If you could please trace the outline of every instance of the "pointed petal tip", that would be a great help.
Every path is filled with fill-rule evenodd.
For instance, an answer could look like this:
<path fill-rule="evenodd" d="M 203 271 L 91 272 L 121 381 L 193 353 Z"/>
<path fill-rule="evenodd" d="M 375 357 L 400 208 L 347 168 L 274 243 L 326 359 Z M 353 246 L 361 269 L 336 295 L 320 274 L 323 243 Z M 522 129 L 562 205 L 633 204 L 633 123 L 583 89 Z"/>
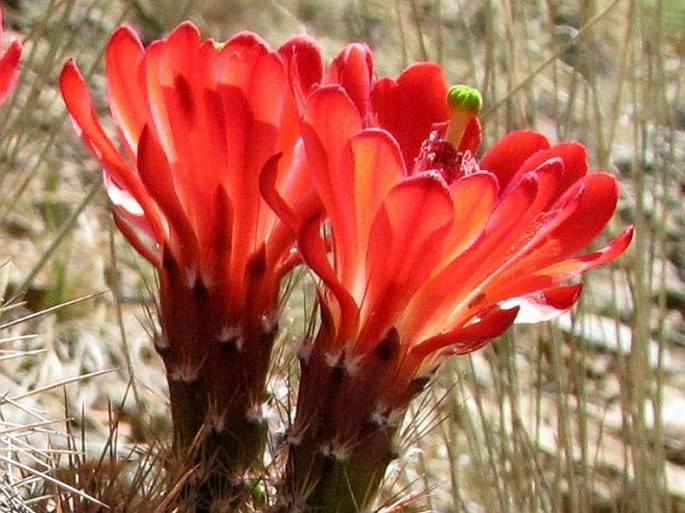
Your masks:
<path fill-rule="evenodd" d="M 542 291 L 537 292 L 505 302 L 505 304 L 516 305 L 521 308 L 515 320 L 516 324 L 531 324 L 549 321 L 568 311 L 577 303 L 583 289 L 583 282 L 568 286 L 562 286 Z"/>
<path fill-rule="evenodd" d="M 123 23 L 114 30 L 110 39 L 110 45 L 112 40 L 124 38 L 133 38 L 139 40 L 138 34 L 134 28 L 128 24 Z"/>
<path fill-rule="evenodd" d="M 66 104 L 69 106 L 70 101 L 74 101 L 78 100 L 78 96 L 83 94 L 83 90 L 85 89 L 85 82 L 82 74 L 74 58 L 69 58 L 62 68 L 59 79 L 60 90 Z"/>
<path fill-rule="evenodd" d="M 0 104 L 4 102 L 14 88 L 20 76 L 20 62 L 23 50 L 21 42 L 17 39 L 13 39 L 3 55 L 0 56 Z"/>
<path fill-rule="evenodd" d="M 418 344 L 411 349 L 412 354 L 421 359 L 426 359 L 436 354 L 453 355 L 467 354 L 483 347 L 491 340 L 502 335 L 515 321 L 520 311 L 519 304 L 509 308 L 495 306 L 482 313 L 478 320 L 464 327 L 458 327 L 430 338 Z"/>

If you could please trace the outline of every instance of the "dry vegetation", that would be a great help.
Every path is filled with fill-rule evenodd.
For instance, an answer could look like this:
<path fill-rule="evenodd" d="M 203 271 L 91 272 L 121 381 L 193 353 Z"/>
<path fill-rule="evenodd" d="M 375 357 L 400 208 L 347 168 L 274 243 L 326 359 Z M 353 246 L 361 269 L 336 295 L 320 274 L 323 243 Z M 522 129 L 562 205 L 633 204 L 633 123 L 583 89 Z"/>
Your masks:
<path fill-rule="evenodd" d="M 474 84 L 484 93 L 486 144 L 514 127 L 533 127 L 558 140 L 578 139 L 589 146 L 592 166 L 621 174 L 622 202 L 611 231 L 630 222 L 638 229 L 631 249 L 612 267 L 590 273 L 582 304 L 570 316 L 536 329 L 518 329 L 481 352 L 446 365 L 431 393 L 417 401 L 406 427 L 404 453 L 389 475 L 383 501 L 386 511 L 535 512 L 685 512 L 685 174 L 685 3 L 681 0 L 586 0 L 577 3 L 547 0 L 465 2 L 460 0 L 316 0 L 20 0 L 1 2 L 8 30 L 18 33 L 26 45 L 20 84 L 0 115 L 0 299 L 0 451 L 0 511 L 164 511 L 175 490 L 168 487 L 163 454 L 169 435 L 164 375 L 149 339 L 155 325 L 154 275 L 112 229 L 98 167 L 73 134 L 55 84 L 65 59 L 74 56 L 87 74 L 96 101 L 105 109 L 101 55 L 109 34 L 122 21 L 134 25 L 148 40 L 161 36 L 182 19 L 192 18 L 206 34 L 220 39 L 246 28 L 258 31 L 275 46 L 294 33 L 308 31 L 321 40 L 330 57 L 349 40 L 366 39 L 375 50 L 380 72 L 395 74 L 407 63 L 423 58 L 442 62 L 451 81 Z M 272 383 L 275 425 L 287 412 L 288 378 L 284 362 Z M 286 356 L 303 325 L 298 286 L 288 313 L 291 330 L 281 343 Z M 271 491 L 268 486 L 253 492 L 256 505 Z"/>

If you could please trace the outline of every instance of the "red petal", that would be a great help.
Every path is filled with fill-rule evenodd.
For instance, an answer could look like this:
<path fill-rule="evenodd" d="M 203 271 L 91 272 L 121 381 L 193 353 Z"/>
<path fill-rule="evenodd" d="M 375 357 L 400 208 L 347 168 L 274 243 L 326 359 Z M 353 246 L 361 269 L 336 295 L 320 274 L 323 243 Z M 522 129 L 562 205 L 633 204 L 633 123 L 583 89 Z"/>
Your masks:
<path fill-rule="evenodd" d="M 340 280 L 357 301 L 361 301 L 365 285 L 365 259 L 372 224 L 380 206 L 390 189 L 403 179 L 404 171 L 401 155 L 395 141 L 384 131 L 370 129 L 361 132 L 350 139 L 336 166 L 314 169 L 315 182 L 331 224 L 335 246 L 335 264 Z"/>
<path fill-rule="evenodd" d="M 476 156 L 482 142 L 482 127 L 480 121 L 477 117 L 473 117 L 467 125 L 459 145 L 458 152 L 470 152 L 472 156 Z"/>
<path fill-rule="evenodd" d="M 289 95 L 289 85 L 285 67 L 278 54 L 269 50 L 266 46 L 256 45 L 249 48 L 235 48 L 229 41 L 219 54 L 217 65 L 223 69 L 223 73 L 219 74 L 220 84 L 233 85 L 241 89 L 253 111 L 253 115 L 258 120 L 278 126 L 285 100 Z"/>
<path fill-rule="evenodd" d="M 276 188 L 276 183 L 278 176 L 278 161 L 282 155 L 277 155 L 270 159 L 264 167 L 260 176 L 260 193 L 270 207 L 279 217 L 283 222 L 289 226 L 294 233 L 298 231 L 301 220 L 295 213 L 289 204 L 279 193 Z"/>
<path fill-rule="evenodd" d="M 550 251 L 550 260 L 564 258 L 585 248 L 594 241 L 610 220 L 616 207 L 618 195 L 618 184 L 615 177 L 607 173 L 592 173 L 577 183 L 575 187 L 568 190 L 566 194 L 557 203 L 562 206 L 569 198 L 576 195 L 578 188 L 582 187 L 582 194 L 574 211 L 564 222 L 549 234 L 548 241 L 541 246 L 539 250 Z"/>
<path fill-rule="evenodd" d="M 557 144 L 546 150 L 540 151 L 529 157 L 521 166 L 520 172 L 524 173 L 542 165 L 545 161 L 556 158 L 562 159 L 564 166 L 564 177 L 560 186 L 560 193 L 571 187 L 577 181 L 587 174 L 587 151 L 585 147 L 578 143 L 571 142 Z"/>
<path fill-rule="evenodd" d="M 67 108 L 77 131 L 98 159 L 108 167 L 112 168 L 112 174 L 114 179 L 121 184 L 125 184 L 128 188 L 133 189 L 137 178 L 130 170 L 118 151 L 105 133 L 98 119 L 84 80 L 74 61 L 70 60 L 65 65 L 60 77 L 60 88 Z"/>
<path fill-rule="evenodd" d="M 422 174 L 404 181 L 391 190 L 376 216 L 370 233 L 366 260 L 368 283 L 363 297 L 362 316 L 367 322 L 362 333 L 359 351 L 364 353 L 367 348 L 362 347 L 363 341 L 374 345 L 404 312 L 409 299 L 434 270 L 441 258 L 446 236 L 451 229 L 454 217 L 452 201 L 444 182 L 435 175 Z"/>
<path fill-rule="evenodd" d="M 0 60 L 0 105 L 4 102 L 11 92 L 15 85 L 19 77 L 19 65 L 22 52 L 22 44 L 17 40 L 13 40 L 8 48 Z M 1 35 L 2 30 L 0 29 L 0 43 L 2 42 Z M 0 27 L 2 26 L 2 20 L 0 17 Z"/>
<path fill-rule="evenodd" d="M 502 191 L 501 196 L 505 196 L 513 189 L 518 186 L 519 181 L 527 178 L 532 172 L 537 178 L 539 186 L 538 194 L 534 206 L 536 213 L 547 210 L 558 197 L 560 192 L 566 192 L 560 186 L 564 177 L 564 166 L 563 161 L 559 158 L 550 158 L 542 162 L 535 168 L 524 173 L 518 172 L 509 183 L 506 189 Z"/>
<path fill-rule="evenodd" d="M 391 189 L 405 177 L 405 172 L 400 151 L 395 141 L 385 131 L 368 129 L 350 139 L 350 152 L 344 152 L 339 172 L 341 176 L 349 180 L 349 188 L 344 192 L 336 190 L 336 194 L 341 194 L 340 208 L 346 216 L 354 221 L 357 242 L 362 252 L 357 257 L 364 258 L 371 226 L 382 203 L 386 198 Z"/>
<path fill-rule="evenodd" d="M 601 249 L 588 254 L 569 259 L 547 267 L 535 273 L 536 276 L 546 275 L 555 277 L 555 281 L 565 281 L 581 273 L 593 268 L 611 261 L 621 255 L 628 247 L 632 239 L 634 231 L 633 227 L 629 227 L 621 234 Z"/>
<path fill-rule="evenodd" d="M 455 218 L 452 231 L 446 239 L 444 261 L 448 262 L 452 260 L 473 243 L 482 232 L 488 222 L 493 210 L 498 191 L 498 186 L 496 178 L 491 173 L 479 172 L 464 177 L 450 184 L 450 192 L 454 206 Z"/>
<path fill-rule="evenodd" d="M 284 62 L 285 68 L 285 75 L 290 86 L 290 93 L 286 98 L 283 116 L 283 124 L 281 128 L 281 140 L 278 147 L 280 151 L 285 151 L 284 160 L 289 161 L 288 150 L 295 147 L 297 140 L 300 136 L 300 119 L 304 112 L 306 97 L 314 87 L 323 81 L 323 62 L 319 47 L 314 39 L 308 36 L 298 36 L 285 43 L 279 50 L 279 54 Z"/>
<path fill-rule="evenodd" d="M 449 120 L 449 112 L 446 101 L 447 89 L 442 69 L 438 64 L 423 62 L 408 67 L 400 76 L 396 82 L 388 78 L 381 79 L 374 86 L 371 97 L 373 108 L 378 117 L 378 124 L 389 131 L 396 138 L 402 150 L 406 165 L 410 168 L 418 154 L 420 146 L 429 134 L 433 124 Z"/>
<path fill-rule="evenodd" d="M 520 310 L 515 322 L 518 323 L 536 323 L 548 321 L 569 310 L 579 299 L 583 287 L 582 283 L 569 286 L 559 287 L 538 291 L 528 295 L 506 302 L 507 306 L 519 306 Z"/>
<path fill-rule="evenodd" d="M 208 221 L 208 239 L 203 241 L 202 267 L 201 272 L 207 283 L 211 283 L 212 279 L 230 284 L 228 294 L 232 297 L 237 297 L 237 303 L 232 303 L 239 309 L 244 302 L 245 293 L 237 287 L 243 283 L 242 269 L 237 270 L 230 268 L 233 242 L 232 238 L 234 229 L 235 213 L 231 199 L 223 186 L 218 186 L 211 198 L 212 210 L 213 214 Z M 239 273 L 238 277 L 229 276 L 231 272 Z"/>
<path fill-rule="evenodd" d="M 494 308 L 482 315 L 478 321 L 465 327 L 460 327 L 451 331 L 434 336 L 414 346 L 411 350 L 412 354 L 421 359 L 426 359 L 439 353 L 443 356 L 465 354 L 476 350 L 484 346 L 491 340 L 503 334 L 513 323 L 519 311 L 518 307 L 507 309 Z"/>
<path fill-rule="evenodd" d="M 140 223 L 141 219 L 133 216 L 127 211 L 114 206 L 112 212 L 115 223 L 118 228 L 134 249 L 159 270 L 162 265 L 162 260 L 160 248 L 160 243 L 149 238 L 150 233 L 149 229 L 141 228 Z"/>
<path fill-rule="evenodd" d="M 314 217 L 304 222 L 298 235 L 298 248 L 303 258 L 311 269 L 319 276 L 337 299 L 340 309 L 340 317 L 338 327 L 343 341 L 352 338 L 356 326 L 358 307 L 350 293 L 340 283 L 334 270 L 331 266 L 328 257 L 328 249 L 320 234 L 320 228 L 322 220 L 320 217 Z"/>
<path fill-rule="evenodd" d="M 288 76 L 296 98 L 302 107 L 303 111 L 304 100 L 314 86 L 322 83 L 324 68 L 323 61 L 319 47 L 315 39 L 306 35 L 297 36 L 287 41 L 278 51 L 285 63 Z"/>
<path fill-rule="evenodd" d="M 494 299 L 502 300 L 527 295 L 535 291 L 545 289 L 559 285 L 591 269 L 611 261 L 621 255 L 628 247 L 632 239 L 633 230 L 630 226 L 621 235 L 599 250 L 588 254 L 559 261 L 546 267 L 542 267 L 542 258 L 538 258 L 537 265 L 530 264 L 530 259 L 522 260 L 504 274 L 498 278 L 499 285 L 493 285 L 493 293 Z M 542 257 L 546 256 L 542 252 Z"/>
<path fill-rule="evenodd" d="M 332 225 L 336 244 L 336 266 L 342 269 L 342 277 L 354 273 L 357 250 L 355 211 L 353 200 L 355 191 L 355 174 L 353 154 L 349 142 L 361 128 L 361 123 L 357 109 L 340 88 L 331 86 L 319 89 L 308 98 L 306 114 L 302 130 L 309 165 L 312 174 L 314 185 Z"/>
<path fill-rule="evenodd" d="M 543 135 L 535 132 L 525 131 L 515 131 L 506 135 L 487 151 L 479 161 L 479 167 L 483 170 L 489 171 L 497 176 L 500 186 L 500 190 L 504 191 L 511 180 L 517 173 L 525 161 L 532 155 L 539 151 L 549 149 L 549 143 Z"/>
<path fill-rule="evenodd" d="M 478 299 L 482 296 L 481 289 L 484 282 L 497 271 L 513 250 L 512 243 L 520 234 L 522 230 L 521 223 L 528 218 L 528 212 L 537 195 L 538 187 L 536 175 L 529 175 L 525 180 L 521 180 L 516 188 L 502 198 L 489 218 L 488 224 L 478 240 L 473 243 L 469 249 L 450 262 L 444 269 L 432 277 L 428 283 L 418 293 L 407 308 L 407 313 L 401 331 L 411 339 L 421 340 L 427 338 L 436 325 L 443 330 L 462 324 L 473 308 L 482 308 Z"/>
<path fill-rule="evenodd" d="M 229 46 L 233 49 L 242 48 L 248 49 L 256 47 L 261 47 L 265 49 L 268 47 L 267 43 L 257 34 L 249 30 L 245 30 L 232 35 L 224 44 L 224 46 Z"/>
<path fill-rule="evenodd" d="M 129 26 L 122 26 L 113 35 L 106 49 L 106 74 L 109 103 L 113 118 L 119 129 L 122 138 L 132 159 L 137 150 L 138 139 L 148 119 L 148 111 L 144 91 L 144 85 L 139 72 L 144 53 L 143 47 L 136 33 Z"/>
<path fill-rule="evenodd" d="M 372 82 L 374 78 L 374 65 L 373 54 L 368 46 L 362 43 L 354 43 L 346 46 L 343 50 L 333 61 L 327 79 L 328 84 L 339 84 L 345 91 L 356 106 L 363 120 L 368 120 L 371 113 L 370 97 Z"/>
<path fill-rule="evenodd" d="M 362 129 L 361 119 L 356 108 L 341 88 L 336 86 L 326 86 L 312 93 L 308 99 L 306 112 L 304 118 L 305 128 L 308 128 L 309 139 L 315 137 L 325 145 L 326 153 L 325 159 L 333 165 L 338 162 L 343 150 L 350 138 Z M 307 138 L 305 138 L 305 146 L 307 143 Z"/>
<path fill-rule="evenodd" d="M 107 136 L 99 122 L 84 80 L 78 69 L 73 61 L 67 61 L 60 76 L 60 89 L 71 118 L 77 131 L 96 157 L 104 165 L 108 180 L 112 181 L 116 187 L 131 195 L 144 211 L 152 231 L 148 236 L 155 239 L 159 242 L 164 239 L 164 231 L 157 216 L 156 208 L 151 202 L 139 178 L 124 160 L 117 149 Z"/>
<path fill-rule="evenodd" d="M 174 187 L 172 174 L 165 154 L 149 128 L 146 125 L 140 137 L 137 166 L 141 179 L 150 195 L 155 201 L 164 214 L 171 230 L 173 230 L 173 239 L 167 243 L 174 256 L 183 268 L 198 260 L 198 245 L 197 236 L 178 198 Z"/>

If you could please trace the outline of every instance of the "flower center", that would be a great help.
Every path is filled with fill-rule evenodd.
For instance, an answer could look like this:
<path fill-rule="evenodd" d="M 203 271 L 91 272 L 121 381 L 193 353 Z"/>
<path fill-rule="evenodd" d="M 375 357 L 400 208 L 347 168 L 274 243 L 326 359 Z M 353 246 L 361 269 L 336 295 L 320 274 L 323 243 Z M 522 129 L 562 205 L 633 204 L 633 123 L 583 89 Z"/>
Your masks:
<path fill-rule="evenodd" d="M 451 112 L 450 120 L 446 123 L 437 124 L 433 126 L 426 140 L 422 143 L 419 154 L 415 160 L 413 172 L 435 171 L 440 173 L 449 184 L 460 177 L 471 173 L 477 170 L 477 164 L 473 155 L 467 150 L 460 150 L 460 146 L 468 125 L 474 117 L 476 117 L 482 106 L 482 99 L 480 94 L 477 90 L 465 85 L 458 85 L 450 88 L 447 95 L 447 102 Z"/>

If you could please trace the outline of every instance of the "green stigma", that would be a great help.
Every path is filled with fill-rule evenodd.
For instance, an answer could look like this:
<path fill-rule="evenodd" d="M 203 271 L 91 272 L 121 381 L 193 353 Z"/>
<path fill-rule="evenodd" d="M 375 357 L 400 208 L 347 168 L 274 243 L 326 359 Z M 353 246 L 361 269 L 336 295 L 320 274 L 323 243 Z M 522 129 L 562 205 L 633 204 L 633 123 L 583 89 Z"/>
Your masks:
<path fill-rule="evenodd" d="M 466 85 L 461 84 L 453 86 L 448 90 L 447 97 L 447 103 L 451 109 L 464 112 L 468 114 L 475 115 L 479 113 L 482 108 L 483 101 L 480 92 L 476 89 Z"/>
<path fill-rule="evenodd" d="M 223 42 L 213 41 L 213 45 L 215 49 L 215 50 L 219 51 L 223 49 L 225 45 L 225 42 Z"/>

